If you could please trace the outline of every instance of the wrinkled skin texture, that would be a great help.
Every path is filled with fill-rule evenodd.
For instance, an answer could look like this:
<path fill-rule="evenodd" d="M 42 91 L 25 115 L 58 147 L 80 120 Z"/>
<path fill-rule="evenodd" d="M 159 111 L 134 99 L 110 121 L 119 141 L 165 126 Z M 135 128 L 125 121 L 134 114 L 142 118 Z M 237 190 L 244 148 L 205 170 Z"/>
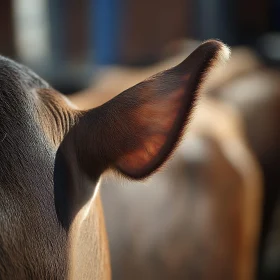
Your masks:
<path fill-rule="evenodd" d="M 0 208 L 1 213 L 0 222 L 1 226 L 0 243 L 0 269 L 1 279 L 13 279 L 16 275 L 18 279 L 53 279 L 57 275 L 62 278 L 66 272 L 66 266 L 62 265 L 66 252 L 66 232 L 57 221 L 53 200 L 53 164 L 56 152 L 54 144 L 45 134 L 41 127 L 40 110 L 45 110 L 44 104 L 40 99 L 40 94 L 32 91 L 42 88 L 50 89 L 48 84 L 23 67 L 1 57 L 0 62 L 0 107 L 0 117 L 1 121 L 0 128 L 1 141 L 0 148 L 1 165 L 0 170 L 0 192 L 1 199 Z M 52 259 L 53 254 L 57 256 L 58 262 L 54 263 Z"/>

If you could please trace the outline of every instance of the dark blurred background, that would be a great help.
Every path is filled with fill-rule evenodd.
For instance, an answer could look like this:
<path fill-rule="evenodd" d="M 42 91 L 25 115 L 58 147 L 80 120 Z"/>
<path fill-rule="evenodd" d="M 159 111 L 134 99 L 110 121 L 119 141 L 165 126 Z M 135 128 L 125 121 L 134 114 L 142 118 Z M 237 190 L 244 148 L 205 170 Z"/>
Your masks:
<path fill-rule="evenodd" d="M 276 0 L 174 0 L 170 1 L 156 0 L 79 0 L 0 0 L 0 32 L 1 38 L 0 53 L 17 59 L 30 66 L 65 93 L 72 92 L 86 86 L 93 71 L 98 65 L 116 64 L 145 65 L 155 62 L 159 59 L 159 51 L 170 42 L 182 38 L 189 38 L 203 40 L 210 38 L 218 38 L 230 45 L 249 45 L 258 51 L 266 61 L 274 65 L 279 64 L 280 58 L 280 1 Z"/>

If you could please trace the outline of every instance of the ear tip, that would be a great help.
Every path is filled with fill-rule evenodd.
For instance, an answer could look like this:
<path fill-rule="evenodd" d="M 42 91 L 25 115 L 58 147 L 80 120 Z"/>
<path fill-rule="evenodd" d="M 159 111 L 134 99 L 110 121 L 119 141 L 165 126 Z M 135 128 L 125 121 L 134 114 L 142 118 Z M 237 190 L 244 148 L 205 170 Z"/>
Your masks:
<path fill-rule="evenodd" d="M 204 42 L 199 46 L 180 64 L 179 64 L 177 69 L 182 69 L 186 70 L 186 67 L 192 67 L 192 69 L 196 68 L 201 70 L 200 66 L 205 70 L 207 70 L 213 66 L 223 65 L 230 59 L 231 51 L 229 47 L 221 41 L 212 39 Z"/>
<path fill-rule="evenodd" d="M 229 60 L 231 55 L 231 51 L 229 47 L 229 46 L 218 40 L 214 39 L 210 39 L 202 43 L 199 48 L 205 48 L 213 50 L 216 54 L 215 57 L 218 61 L 225 62 Z"/>

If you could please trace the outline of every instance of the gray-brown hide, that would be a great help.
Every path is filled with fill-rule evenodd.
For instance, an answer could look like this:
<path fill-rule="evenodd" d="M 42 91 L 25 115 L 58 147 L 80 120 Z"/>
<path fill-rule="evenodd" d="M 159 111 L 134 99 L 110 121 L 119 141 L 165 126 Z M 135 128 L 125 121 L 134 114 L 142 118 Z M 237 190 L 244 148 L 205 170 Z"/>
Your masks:
<path fill-rule="evenodd" d="M 142 183 L 125 182 L 109 174 L 104 178 L 101 189 L 110 244 L 113 280 L 124 279 L 253 279 L 255 274 L 262 193 L 262 181 L 259 167 L 247 146 L 243 131 L 242 122 L 235 111 L 219 102 L 204 97 L 199 104 L 188 131 L 188 135 L 164 170 Z M 124 88 L 148 75 L 154 70 L 176 62 L 180 55 L 147 69 L 112 68 L 106 70 L 93 88 L 73 96 L 72 100 L 80 106 L 96 106 L 117 93 L 119 88 Z M 243 66 L 237 62 L 248 56 L 248 50 L 239 49 L 223 70 L 216 69 L 204 88 L 204 92 L 241 72 L 246 72 L 258 64 L 253 57 Z"/>
<path fill-rule="evenodd" d="M 178 66 L 158 74 L 127 90 L 108 102 L 97 108 L 81 111 L 74 108 L 68 100 L 30 70 L 6 58 L 0 57 L 0 227 L 0 279 L 109 279 L 110 275 L 108 247 L 99 192 L 99 181 L 102 173 L 109 169 L 116 171 L 131 179 L 140 179 L 148 176 L 155 171 L 165 162 L 176 145 L 190 116 L 204 79 L 210 70 L 220 58 L 227 58 L 228 50 L 221 42 L 209 41 L 202 45 Z"/>

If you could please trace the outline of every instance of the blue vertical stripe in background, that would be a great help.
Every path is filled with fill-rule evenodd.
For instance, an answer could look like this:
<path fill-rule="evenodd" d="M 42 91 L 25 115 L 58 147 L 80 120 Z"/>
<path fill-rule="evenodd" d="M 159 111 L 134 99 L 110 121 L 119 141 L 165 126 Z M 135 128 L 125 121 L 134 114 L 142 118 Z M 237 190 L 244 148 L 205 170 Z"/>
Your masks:
<path fill-rule="evenodd" d="M 103 65 L 107 65 L 119 63 L 120 55 L 121 29 L 122 18 L 121 15 L 122 4 L 121 6 L 123 0 L 90 0 L 90 29 L 89 27 L 90 35 L 90 58 L 92 64 Z"/>

